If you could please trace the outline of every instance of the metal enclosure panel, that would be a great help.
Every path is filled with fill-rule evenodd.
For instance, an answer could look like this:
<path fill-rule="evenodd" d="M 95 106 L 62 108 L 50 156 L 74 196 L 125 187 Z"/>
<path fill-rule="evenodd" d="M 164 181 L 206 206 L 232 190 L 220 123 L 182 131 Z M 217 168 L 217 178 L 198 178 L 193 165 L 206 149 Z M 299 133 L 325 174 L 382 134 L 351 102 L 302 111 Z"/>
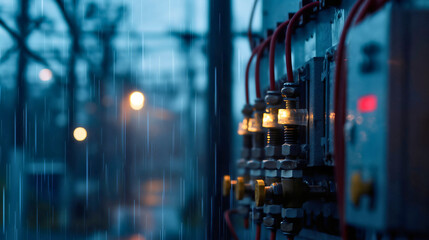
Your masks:
<path fill-rule="evenodd" d="M 407 148 L 405 158 L 400 160 L 405 166 L 400 170 L 403 170 L 403 178 L 405 185 L 403 191 L 403 202 L 405 205 L 403 219 L 403 223 L 406 229 L 418 232 L 429 232 L 429 182 L 428 178 L 429 170 L 429 159 L 428 155 L 429 139 L 429 69 L 428 61 L 429 51 L 429 10 L 414 9 L 405 13 L 403 17 L 398 17 L 399 20 L 408 19 L 408 22 L 404 23 L 406 31 L 403 35 L 407 41 L 406 46 L 409 46 L 404 54 L 408 54 L 406 62 L 408 65 L 406 79 L 405 77 L 407 94 L 406 99 L 402 104 L 404 111 L 402 116 L 405 120 L 405 124 L 400 128 L 405 136 L 404 145 Z"/>
<path fill-rule="evenodd" d="M 426 63 L 429 55 L 429 29 L 426 25 L 429 21 L 429 10 L 409 9 L 406 5 L 389 5 L 356 27 L 350 35 L 350 45 L 348 49 L 348 76 L 346 142 L 346 183 L 348 194 L 346 200 L 346 217 L 348 223 L 380 230 L 399 230 L 408 232 L 429 233 L 429 182 L 427 178 L 429 167 L 426 149 L 429 145 L 429 107 L 429 68 Z M 359 207 L 352 204 L 350 197 L 351 175 L 360 171 L 364 181 L 372 180 L 374 184 L 374 192 L 372 203 L 369 196 L 362 197 Z M 356 108 L 359 98 L 373 94 L 377 97 L 377 106 L 375 112 L 359 113 Z M 369 45 L 378 47 L 378 51 L 369 55 L 365 50 Z M 364 68 L 367 61 L 372 63 L 369 70 Z"/>
<path fill-rule="evenodd" d="M 334 109 L 334 104 L 333 97 L 334 93 L 335 69 L 335 48 L 333 47 L 327 50 L 324 62 L 324 67 L 322 75 L 322 80 L 324 84 L 324 94 L 325 92 L 324 101 L 324 111 L 325 123 L 324 128 L 325 132 L 322 142 L 324 149 L 324 161 L 325 165 L 330 166 L 334 166 L 333 155 L 333 150 L 334 122 L 335 118 Z"/>
<path fill-rule="evenodd" d="M 388 92 L 388 73 L 389 69 L 387 63 L 389 50 L 390 6 L 370 17 L 351 31 L 349 37 L 350 43 L 347 48 L 347 69 L 348 73 L 347 94 L 347 109 L 346 137 L 346 215 L 347 223 L 379 229 L 387 228 L 389 201 L 387 189 L 387 148 Z M 351 191 L 351 176 L 357 173 L 361 174 L 363 181 L 373 181 L 374 197 L 363 196 L 358 206 L 354 205 L 350 197 Z M 358 100 L 368 96 L 376 96 L 376 106 L 375 111 L 364 112 L 358 111 Z M 372 61 L 373 68 L 370 72 L 362 69 L 367 61 Z M 371 47 L 379 49 L 371 57 L 364 50 Z"/>
<path fill-rule="evenodd" d="M 300 6 L 300 0 L 266 0 L 262 2 L 263 26 L 262 31 L 262 35 L 266 35 L 265 34 L 268 29 L 273 30 L 277 27 L 277 23 L 280 23 L 288 19 L 289 13 L 294 13 L 299 10 Z M 276 9 L 276 11 L 273 10 Z M 281 11 L 278 10 L 281 9 Z"/>
<path fill-rule="evenodd" d="M 323 149 L 322 140 L 324 133 L 324 100 L 323 83 L 321 79 L 321 75 L 323 70 L 323 64 L 324 58 L 320 57 L 317 57 L 312 59 L 304 66 L 302 71 L 304 75 L 300 75 L 300 80 L 306 79 L 307 83 L 307 106 L 309 117 L 309 123 L 307 140 L 308 150 L 308 166 L 320 166 L 324 165 L 323 157 L 324 153 Z"/>

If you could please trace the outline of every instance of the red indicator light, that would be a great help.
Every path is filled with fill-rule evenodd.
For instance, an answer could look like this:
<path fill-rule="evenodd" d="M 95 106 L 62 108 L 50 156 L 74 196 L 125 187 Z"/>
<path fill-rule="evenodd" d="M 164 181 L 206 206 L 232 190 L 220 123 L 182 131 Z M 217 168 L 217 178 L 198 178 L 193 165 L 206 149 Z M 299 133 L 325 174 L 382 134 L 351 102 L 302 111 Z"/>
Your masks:
<path fill-rule="evenodd" d="M 358 99 L 357 108 L 359 112 L 366 113 L 372 112 L 376 110 L 377 106 L 377 99 L 376 95 L 372 95 L 374 94 L 370 95 L 363 96 Z"/>

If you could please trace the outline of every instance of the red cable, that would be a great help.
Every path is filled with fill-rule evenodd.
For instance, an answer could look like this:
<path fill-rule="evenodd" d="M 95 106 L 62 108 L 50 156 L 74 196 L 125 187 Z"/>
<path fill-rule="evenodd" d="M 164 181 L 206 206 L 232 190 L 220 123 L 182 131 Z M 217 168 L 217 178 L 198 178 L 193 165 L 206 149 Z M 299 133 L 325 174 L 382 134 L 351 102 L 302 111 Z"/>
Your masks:
<path fill-rule="evenodd" d="M 271 229 L 270 240 L 275 240 L 276 238 L 276 231 L 277 233 L 276 229 L 273 229 L 272 231 Z"/>
<path fill-rule="evenodd" d="M 372 7 L 373 9 L 375 2 L 372 0 L 367 0 L 359 12 L 359 13 L 356 18 L 355 23 L 356 24 L 360 23 L 366 16 L 371 10 Z"/>
<path fill-rule="evenodd" d="M 256 63 L 255 68 L 255 82 L 256 94 L 257 98 L 261 98 L 260 81 L 260 62 L 262 58 L 263 53 L 265 49 L 271 41 L 271 36 L 270 36 L 260 45 L 258 46 L 258 50 Z"/>
<path fill-rule="evenodd" d="M 355 24 L 357 24 L 361 22 L 367 15 L 378 10 L 380 8 L 386 3 L 389 1 L 387 0 L 368 0 L 362 8 L 356 18 Z"/>
<path fill-rule="evenodd" d="M 246 217 L 244 219 L 244 228 L 247 229 L 249 228 L 249 219 L 250 218 Z"/>
<path fill-rule="evenodd" d="M 275 64 L 275 50 L 277 38 L 280 33 L 288 26 L 289 22 L 289 19 L 278 26 L 276 30 L 274 32 L 272 36 L 270 45 L 269 54 L 269 74 L 270 86 L 270 90 L 273 91 L 275 90 L 275 68 L 274 70 Z"/>
<path fill-rule="evenodd" d="M 305 13 L 312 10 L 320 4 L 319 1 L 317 1 L 308 4 L 304 6 L 297 12 L 294 15 L 291 19 L 289 23 L 289 25 L 287 29 L 285 43 L 286 64 L 287 74 L 287 81 L 290 82 L 294 82 L 293 75 L 291 59 L 291 40 L 293 31 L 295 27 L 299 22 L 300 17 Z"/>
<path fill-rule="evenodd" d="M 261 224 L 260 223 L 256 225 L 256 237 L 255 238 L 256 240 L 260 240 L 261 232 Z"/>
<path fill-rule="evenodd" d="M 342 239 L 346 240 L 347 238 L 345 218 L 344 201 L 344 170 L 345 165 L 344 152 L 344 134 L 345 112 L 345 88 L 346 84 L 342 77 L 343 72 L 342 70 L 342 66 L 344 62 L 344 56 L 345 46 L 344 46 L 348 31 L 357 13 L 364 1 L 365 0 L 357 0 L 350 11 L 349 15 L 344 25 L 338 45 L 336 55 L 335 83 L 334 92 L 334 110 L 335 114 L 334 135 L 334 146 L 335 168 L 335 172 L 337 183 L 337 193 L 340 224 Z"/>
<path fill-rule="evenodd" d="M 245 78 L 245 89 L 246 103 L 249 104 L 249 74 L 251 63 L 255 55 L 257 54 L 259 46 L 258 46 L 253 49 L 253 50 L 250 58 L 248 62 L 246 67 Z"/>
<path fill-rule="evenodd" d="M 235 240 L 239 240 L 239 239 L 235 231 L 234 227 L 231 222 L 230 218 L 230 214 L 232 213 L 236 213 L 238 211 L 236 210 L 226 210 L 224 213 L 224 217 L 227 225 L 230 231 L 232 236 Z"/>

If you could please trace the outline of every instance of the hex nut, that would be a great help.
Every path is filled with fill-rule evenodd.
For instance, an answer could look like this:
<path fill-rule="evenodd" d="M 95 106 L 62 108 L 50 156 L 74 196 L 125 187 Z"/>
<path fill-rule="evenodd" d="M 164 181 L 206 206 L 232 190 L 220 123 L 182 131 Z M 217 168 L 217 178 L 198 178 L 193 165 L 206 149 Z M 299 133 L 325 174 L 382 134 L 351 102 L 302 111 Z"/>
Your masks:
<path fill-rule="evenodd" d="M 282 154 L 285 156 L 298 156 L 300 154 L 301 150 L 301 146 L 298 144 L 283 144 L 282 147 Z"/>
<path fill-rule="evenodd" d="M 253 215 L 252 213 L 253 219 L 255 221 L 262 221 L 263 219 L 263 214 L 264 216 L 263 212 L 259 211 L 253 211 Z"/>
<path fill-rule="evenodd" d="M 282 170 L 281 173 L 281 177 L 284 178 L 302 178 L 303 176 L 303 171 L 301 170 Z"/>
<path fill-rule="evenodd" d="M 277 169 L 277 161 L 272 159 L 268 159 L 270 160 L 263 160 L 262 162 L 262 166 L 260 166 L 264 169 L 275 170 Z"/>
<path fill-rule="evenodd" d="M 259 178 L 259 177 L 263 176 L 262 170 L 260 169 L 251 169 L 250 171 L 250 175 L 255 178 Z"/>
<path fill-rule="evenodd" d="M 247 161 L 247 168 L 252 169 L 259 169 L 261 165 L 261 161 L 257 160 L 249 160 L 251 161 Z"/>
<path fill-rule="evenodd" d="M 300 228 L 299 224 L 293 222 L 289 222 L 285 220 L 280 223 L 280 227 L 281 231 L 289 233 L 296 233 L 300 231 L 301 230 L 301 226 Z"/>
<path fill-rule="evenodd" d="M 277 165 L 278 163 L 278 169 L 283 170 L 292 170 L 301 168 L 305 166 L 305 162 L 303 160 L 289 159 L 280 159 L 282 160 L 278 160 Z"/>
<path fill-rule="evenodd" d="M 240 168 L 246 168 L 247 166 L 247 161 L 244 159 L 239 159 L 237 162 L 237 167 Z"/>
<path fill-rule="evenodd" d="M 264 148 L 252 148 L 251 153 L 252 158 L 259 159 L 265 158 L 264 157 L 265 152 Z"/>
<path fill-rule="evenodd" d="M 264 212 L 268 214 L 281 214 L 282 210 L 282 209 L 281 205 L 273 205 L 269 204 L 271 205 L 265 205 L 264 208 Z"/>
<path fill-rule="evenodd" d="M 270 216 L 267 216 L 263 218 L 263 220 L 264 226 L 268 227 L 271 228 L 269 227 L 274 227 L 276 222 L 274 217 Z"/>
<path fill-rule="evenodd" d="M 265 169 L 264 174 L 266 178 L 278 178 L 279 173 L 277 169 L 272 170 L 268 169 Z"/>
<path fill-rule="evenodd" d="M 270 145 L 265 147 L 265 156 L 268 157 L 272 157 L 281 156 L 282 154 L 282 146 L 274 146 Z"/>
<path fill-rule="evenodd" d="M 250 157 L 251 153 L 251 149 L 247 148 L 242 148 L 241 151 L 241 156 L 242 158 L 246 158 Z"/>
<path fill-rule="evenodd" d="M 302 218 L 304 216 L 304 212 L 302 208 L 283 208 L 282 211 L 282 217 L 285 218 Z"/>

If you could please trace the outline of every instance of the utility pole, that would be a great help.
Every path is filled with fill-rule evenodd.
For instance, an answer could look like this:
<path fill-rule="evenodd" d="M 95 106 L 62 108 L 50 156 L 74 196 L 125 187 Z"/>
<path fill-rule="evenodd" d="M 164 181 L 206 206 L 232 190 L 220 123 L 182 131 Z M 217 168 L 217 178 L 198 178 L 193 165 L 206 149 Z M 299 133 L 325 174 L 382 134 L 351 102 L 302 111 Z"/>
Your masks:
<path fill-rule="evenodd" d="M 208 145 L 209 153 L 207 165 L 207 175 L 208 179 L 207 186 L 207 196 L 205 208 L 207 222 L 206 220 L 207 239 L 228 239 L 228 231 L 223 220 L 223 213 L 228 207 L 228 201 L 222 197 L 221 186 L 222 176 L 228 172 L 231 155 L 231 115 L 232 84 L 231 63 L 232 56 L 231 19 L 231 0 L 211 0 L 209 8 L 209 27 L 208 50 L 208 79 L 209 83 L 208 90 L 208 107 L 207 107 L 209 123 L 208 131 Z"/>

